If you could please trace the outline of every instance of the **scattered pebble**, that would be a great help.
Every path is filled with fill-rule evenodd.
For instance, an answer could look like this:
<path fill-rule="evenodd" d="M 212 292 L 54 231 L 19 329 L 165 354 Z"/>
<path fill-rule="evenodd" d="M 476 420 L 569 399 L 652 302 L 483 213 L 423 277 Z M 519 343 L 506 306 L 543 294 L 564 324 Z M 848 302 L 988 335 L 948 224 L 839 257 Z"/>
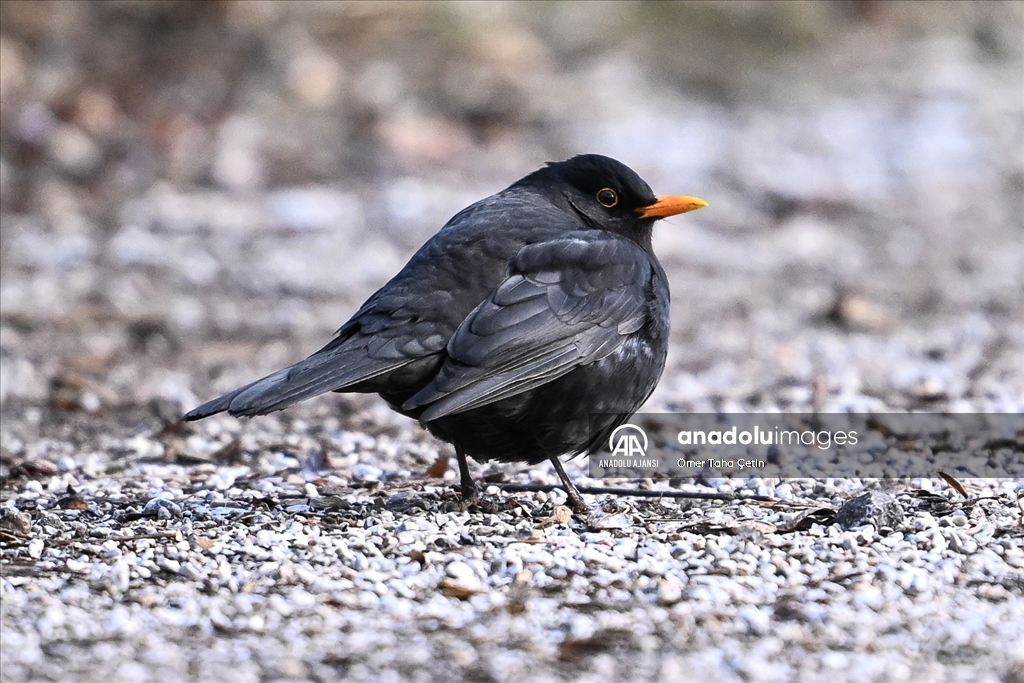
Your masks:
<path fill-rule="evenodd" d="M 837 512 L 837 523 L 845 529 L 849 529 L 867 524 L 872 524 L 878 529 L 897 529 L 904 522 L 904 512 L 897 499 L 891 495 L 880 491 L 868 491 L 844 503 Z"/>

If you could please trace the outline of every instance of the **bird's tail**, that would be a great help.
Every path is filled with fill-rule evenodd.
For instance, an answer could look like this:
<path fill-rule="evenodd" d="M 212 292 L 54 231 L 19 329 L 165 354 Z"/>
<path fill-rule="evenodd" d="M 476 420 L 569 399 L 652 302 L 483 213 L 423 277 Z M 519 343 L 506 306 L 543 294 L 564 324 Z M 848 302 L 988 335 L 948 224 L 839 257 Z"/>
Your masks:
<path fill-rule="evenodd" d="M 315 356 L 287 368 L 279 371 L 227 393 L 192 410 L 182 418 L 186 421 L 198 420 L 225 411 L 234 416 L 252 416 L 265 414 L 279 410 L 301 401 L 332 389 L 331 383 L 326 383 L 310 376 L 310 362 Z"/>
<path fill-rule="evenodd" d="M 252 386 L 252 383 L 235 390 L 216 399 L 209 401 L 186 413 L 182 418 L 185 421 L 192 421 L 201 419 L 224 411 L 229 409 L 232 400 L 240 393 Z"/>
<path fill-rule="evenodd" d="M 225 411 L 234 416 L 257 416 L 280 410 L 304 400 L 326 392 L 340 390 L 393 369 L 411 360 L 372 363 L 356 362 L 351 353 L 319 352 L 287 368 L 276 372 L 197 407 L 182 417 L 186 421 L 198 420 Z"/>

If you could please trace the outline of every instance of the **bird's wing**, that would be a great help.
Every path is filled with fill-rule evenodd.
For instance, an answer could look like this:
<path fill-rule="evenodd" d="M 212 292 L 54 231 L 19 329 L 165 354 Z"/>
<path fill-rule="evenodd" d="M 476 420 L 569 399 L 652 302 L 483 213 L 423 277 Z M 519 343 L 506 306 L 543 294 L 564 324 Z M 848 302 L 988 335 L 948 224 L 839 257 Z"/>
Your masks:
<path fill-rule="evenodd" d="M 627 336 L 641 328 L 647 319 L 647 302 L 652 275 L 652 261 L 640 247 L 627 239 L 595 231 L 529 245 L 519 250 L 508 277 L 463 321 L 447 345 L 448 358 L 432 382 L 402 405 L 405 410 L 426 407 L 420 418 L 427 421 L 488 404 L 545 384 L 577 368 L 605 357 L 624 343 Z"/>

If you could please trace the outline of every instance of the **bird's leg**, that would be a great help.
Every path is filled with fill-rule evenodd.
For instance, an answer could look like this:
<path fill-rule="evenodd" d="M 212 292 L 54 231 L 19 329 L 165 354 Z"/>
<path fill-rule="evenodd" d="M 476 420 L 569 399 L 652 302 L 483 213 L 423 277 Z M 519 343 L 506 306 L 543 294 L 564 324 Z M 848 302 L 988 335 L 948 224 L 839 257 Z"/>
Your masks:
<path fill-rule="evenodd" d="M 550 456 L 549 458 L 562 482 L 564 488 L 566 492 L 569 504 L 573 511 L 579 513 L 589 513 L 590 509 L 583 499 L 581 494 L 566 473 L 560 461 L 557 456 Z"/>
<path fill-rule="evenodd" d="M 461 481 L 460 485 L 463 501 L 467 504 L 475 502 L 478 498 L 476 487 L 470 475 L 467 458 L 461 449 L 456 448 L 456 453 L 458 461 Z"/>

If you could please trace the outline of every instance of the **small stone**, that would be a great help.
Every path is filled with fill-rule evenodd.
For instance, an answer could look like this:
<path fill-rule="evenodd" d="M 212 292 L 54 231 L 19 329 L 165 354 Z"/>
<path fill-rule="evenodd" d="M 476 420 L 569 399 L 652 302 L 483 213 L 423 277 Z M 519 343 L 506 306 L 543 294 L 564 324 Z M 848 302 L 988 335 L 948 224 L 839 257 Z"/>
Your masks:
<path fill-rule="evenodd" d="M 352 476 L 355 480 L 362 481 L 379 481 L 383 473 L 383 470 L 374 466 L 365 464 L 358 464 L 352 468 Z"/>
<path fill-rule="evenodd" d="M 904 519 L 904 512 L 898 501 L 891 495 L 878 491 L 869 491 L 846 502 L 837 512 L 836 521 L 843 528 L 847 530 L 868 524 L 872 524 L 878 529 L 886 528 L 895 529 L 901 525 Z"/>
<path fill-rule="evenodd" d="M 674 577 L 668 577 L 658 582 L 658 604 L 664 606 L 671 606 L 681 601 L 683 596 L 683 585 L 679 580 Z"/>
<path fill-rule="evenodd" d="M 31 529 L 32 523 L 31 516 L 27 513 L 8 509 L 0 513 L 0 533 L 8 534 L 16 537 L 25 538 L 31 535 Z"/>
<path fill-rule="evenodd" d="M 181 568 L 181 563 L 175 559 L 165 558 L 157 565 L 169 573 L 178 574 Z"/>
<path fill-rule="evenodd" d="M 474 571 L 466 563 L 459 561 L 453 561 L 446 566 L 446 573 L 454 579 L 461 581 L 476 581 L 477 577 Z"/>
<path fill-rule="evenodd" d="M 123 560 L 119 560 L 112 567 L 109 579 L 109 584 L 112 589 L 118 592 L 124 592 L 128 590 L 130 579 L 130 568 L 127 562 Z"/>
<path fill-rule="evenodd" d="M 84 572 L 89 568 L 89 563 L 73 559 L 68 559 L 65 563 L 66 568 L 70 571 L 75 573 L 79 573 Z"/>
<path fill-rule="evenodd" d="M 74 126 L 65 124 L 60 126 L 50 141 L 50 154 L 64 171 L 77 177 L 86 177 L 96 170 L 102 160 L 102 154 L 100 149 L 87 134 Z"/>
<path fill-rule="evenodd" d="M 148 501 L 143 510 L 143 514 L 155 516 L 161 519 L 170 519 L 172 516 L 176 517 L 181 515 L 181 507 L 172 500 L 161 495 L 162 496 L 155 497 Z"/>
<path fill-rule="evenodd" d="M 747 625 L 750 632 L 755 635 L 760 636 L 764 635 L 769 632 L 770 624 L 770 617 L 767 612 L 751 605 L 740 608 L 739 615 Z"/>

